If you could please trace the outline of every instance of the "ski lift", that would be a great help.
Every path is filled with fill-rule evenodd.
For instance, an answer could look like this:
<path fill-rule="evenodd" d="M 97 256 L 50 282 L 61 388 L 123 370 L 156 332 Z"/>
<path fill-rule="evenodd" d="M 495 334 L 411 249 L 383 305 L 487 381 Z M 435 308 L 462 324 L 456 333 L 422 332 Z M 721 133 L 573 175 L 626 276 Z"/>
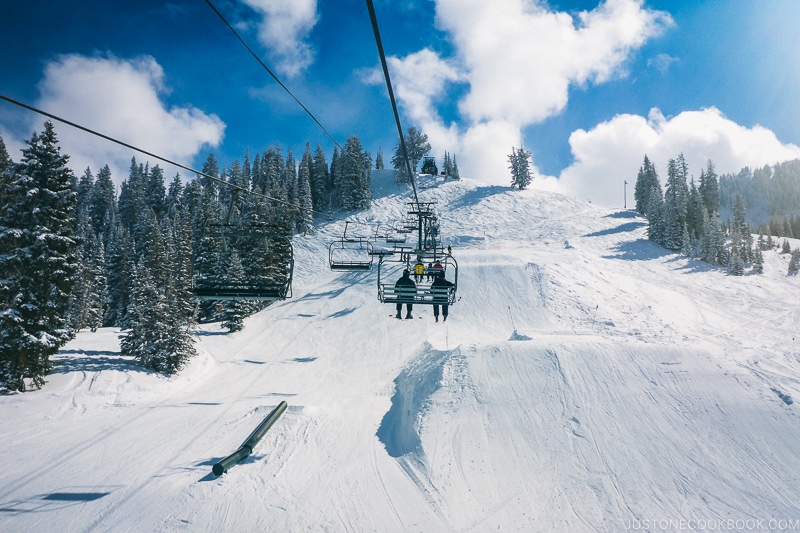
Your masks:
<path fill-rule="evenodd" d="M 345 230 L 342 238 L 332 242 L 329 246 L 329 263 L 331 270 L 342 270 L 346 271 L 355 270 L 371 270 L 373 262 L 373 250 L 372 243 L 367 239 L 363 237 L 352 237 L 348 238 L 346 234 L 349 221 L 345 221 Z"/>
<path fill-rule="evenodd" d="M 242 259 L 246 274 L 242 279 L 234 279 L 229 276 L 215 273 L 195 274 L 192 279 L 192 291 L 197 298 L 205 300 L 248 300 L 271 301 L 283 300 L 292 296 L 292 282 L 294 263 L 292 243 L 290 239 L 282 235 L 262 232 L 251 228 L 246 230 L 221 232 L 223 246 L 226 250 L 235 240 L 243 252 Z"/>
<path fill-rule="evenodd" d="M 455 303 L 458 279 L 458 266 L 456 260 L 442 248 L 421 251 L 406 247 L 395 247 L 394 249 L 380 252 L 377 271 L 378 299 L 383 303 L 400 303 L 430 305 L 449 305 Z M 416 283 L 416 287 L 394 285 L 405 270 L 409 270 Z M 434 286 L 433 281 L 438 277 L 442 277 L 453 284 L 448 286 Z M 418 273 L 411 263 L 412 259 L 418 265 L 423 264 L 422 274 Z"/>

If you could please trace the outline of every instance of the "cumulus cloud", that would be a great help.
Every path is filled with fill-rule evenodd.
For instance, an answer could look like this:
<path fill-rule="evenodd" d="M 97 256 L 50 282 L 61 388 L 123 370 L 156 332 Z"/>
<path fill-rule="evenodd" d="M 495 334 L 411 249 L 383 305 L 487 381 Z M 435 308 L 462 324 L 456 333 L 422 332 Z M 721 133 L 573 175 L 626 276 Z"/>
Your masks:
<path fill-rule="evenodd" d="M 800 146 L 781 143 L 772 131 L 757 125 L 751 128 L 744 127 L 728 119 L 715 107 L 694 111 L 685 111 L 672 118 L 665 118 L 658 109 L 652 109 L 647 118 L 631 114 L 618 115 L 588 131 L 578 130 L 572 133 L 569 140 L 575 163 L 562 171 L 558 184 L 563 192 L 604 205 L 621 207 L 623 203 L 623 181 L 628 180 L 628 202 L 630 206 L 636 176 L 645 155 L 655 164 L 662 182 L 666 180 L 667 161 L 683 153 L 691 173 L 697 178 L 709 160 L 714 161 L 717 173 L 734 173 L 746 166 L 754 168 L 800 157 Z"/>
<path fill-rule="evenodd" d="M 43 78 L 38 87 L 40 91 L 37 107 L 119 140 L 184 164 L 189 162 L 205 146 L 217 146 L 223 138 L 225 125 L 219 118 L 190 106 L 167 109 L 159 96 L 167 91 L 162 67 L 152 57 L 144 56 L 129 61 L 113 57 L 88 57 L 77 55 L 64 55 L 46 65 Z M 116 182 L 126 178 L 132 155 L 143 161 L 146 157 L 127 149 L 70 127 L 55 124 L 63 152 L 69 154 L 73 170 L 80 175 L 88 165 L 95 173 L 106 164 L 110 165 Z M 37 117 L 33 129 L 40 132 L 42 121 Z"/>
<path fill-rule="evenodd" d="M 317 22 L 317 0 L 245 0 L 246 4 L 263 16 L 263 21 L 259 24 L 258 33 L 259 42 L 270 50 L 271 59 L 277 62 L 276 67 L 277 71 L 290 77 L 296 76 L 312 64 L 314 57 L 313 48 L 304 40 Z"/>
<path fill-rule="evenodd" d="M 521 144 L 522 129 L 561 112 L 567 104 L 570 85 L 602 82 L 624 74 L 625 61 L 632 52 L 673 22 L 667 13 L 643 8 L 643 0 L 607 0 L 591 11 L 580 12 L 577 16 L 551 10 L 546 3 L 529 0 L 436 0 L 436 19 L 438 27 L 448 34 L 454 46 L 455 57 L 441 58 L 430 50 L 392 61 L 393 73 L 397 72 L 397 92 L 405 111 L 429 136 L 434 150 L 456 152 L 460 155 L 459 168 L 463 175 L 495 183 L 508 182 L 507 156 L 512 146 Z M 469 88 L 458 104 L 463 123 L 446 125 L 435 111 L 435 101 L 452 81 L 464 82 Z M 420 82 L 420 73 L 435 67 L 445 74 Z"/>

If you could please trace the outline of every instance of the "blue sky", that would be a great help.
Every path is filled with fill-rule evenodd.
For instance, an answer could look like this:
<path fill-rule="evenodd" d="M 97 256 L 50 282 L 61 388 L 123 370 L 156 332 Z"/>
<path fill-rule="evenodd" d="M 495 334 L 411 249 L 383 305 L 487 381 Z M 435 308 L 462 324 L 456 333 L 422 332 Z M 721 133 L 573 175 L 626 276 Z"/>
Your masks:
<path fill-rule="evenodd" d="M 695 177 L 710 158 L 719 172 L 737 172 L 743 165 L 760 166 L 800 157 L 800 107 L 796 93 L 800 80 L 800 3 L 795 0 L 713 0 L 709 1 L 637 0 L 580 1 L 480 0 L 374 1 L 405 127 L 417 126 L 429 135 L 437 158 L 446 151 L 456 154 L 462 175 L 492 183 L 509 183 L 506 156 L 520 143 L 532 151 L 536 185 L 609 205 L 622 204 L 623 180 L 633 181 L 645 152 L 664 176 L 667 160 L 683 152 Z M 332 142 L 269 77 L 202 0 L 118 2 L 82 1 L 3 2 L 0 24 L 0 93 L 33 105 L 198 169 L 211 151 L 225 165 L 277 143 L 299 155 L 307 142 L 332 151 Z M 362 0 L 217 0 L 214 4 L 340 143 L 356 133 L 373 156 L 381 147 L 388 159 L 396 144 L 396 132 L 378 64 L 366 7 Z M 77 173 L 109 163 L 118 182 L 125 177 L 131 152 L 57 124 L 57 131 Z M 43 118 L 0 101 L 0 132 L 16 160 L 23 140 L 42 127 Z"/>

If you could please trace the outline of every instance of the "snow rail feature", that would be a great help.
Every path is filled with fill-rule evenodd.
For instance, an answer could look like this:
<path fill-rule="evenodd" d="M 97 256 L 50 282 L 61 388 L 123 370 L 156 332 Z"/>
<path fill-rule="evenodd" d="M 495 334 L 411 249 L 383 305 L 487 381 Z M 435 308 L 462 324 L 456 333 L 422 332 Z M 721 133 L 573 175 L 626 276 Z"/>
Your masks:
<path fill-rule="evenodd" d="M 288 406 L 287 401 L 281 401 L 279 405 L 263 420 L 240 447 L 237 451 L 213 465 L 212 469 L 213 475 L 220 476 L 230 468 L 247 458 L 252 452 L 254 448 L 267 432 L 283 413 Z"/>

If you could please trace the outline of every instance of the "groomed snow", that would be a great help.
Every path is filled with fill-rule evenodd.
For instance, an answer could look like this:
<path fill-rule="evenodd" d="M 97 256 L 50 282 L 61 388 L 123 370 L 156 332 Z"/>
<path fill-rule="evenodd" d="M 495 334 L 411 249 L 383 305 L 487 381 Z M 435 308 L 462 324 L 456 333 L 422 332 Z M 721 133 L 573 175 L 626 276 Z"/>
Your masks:
<path fill-rule="evenodd" d="M 344 223 L 321 221 L 318 235 L 294 238 L 297 265 L 293 297 L 248 318 L 243 331 L 226 335 L 217 324 L 203 324 L 196 336 L 199 355 L 181 373 L 169 379 L 141 370 L 119 353 L 119 330 L 83 331 L 56 356 L 58 367 L 41 391 L 0 397 L 0 466 L 0 531 L 104 532 L 109 531 L 622 531 L 626 529 L 673 530 L 716 526 L 800 524 L 800 361 L 800 278 L 787 276 L 788 255 L 765 252 L 765 274 L 731 278 L 719 269 L 669 253 L 646 240 L 646 222 L 629 211 L 614 211 L 550 193 L 485 186 L 467 180 L 438 186 L 423 182 L 421 196 L 438 202 L 445 244 L 451 244 L 459 265 L 458 300 L 447 322 L 434 323 L 430 308 L 416 307 L 414 320 L 394 320 L 394 309 L 376 300 L 376 273 L 337 273 L 327 270 L 328 243 L 342 233 Z M 210 466 L 235 450 L 282 399 L 290 406 L 248 459 L 217 479 Z M 382 193 L 371 209 L 350 218 L 372 224 L 402 220 L 408 198 L 388 184 L 375 184 Z"/>

